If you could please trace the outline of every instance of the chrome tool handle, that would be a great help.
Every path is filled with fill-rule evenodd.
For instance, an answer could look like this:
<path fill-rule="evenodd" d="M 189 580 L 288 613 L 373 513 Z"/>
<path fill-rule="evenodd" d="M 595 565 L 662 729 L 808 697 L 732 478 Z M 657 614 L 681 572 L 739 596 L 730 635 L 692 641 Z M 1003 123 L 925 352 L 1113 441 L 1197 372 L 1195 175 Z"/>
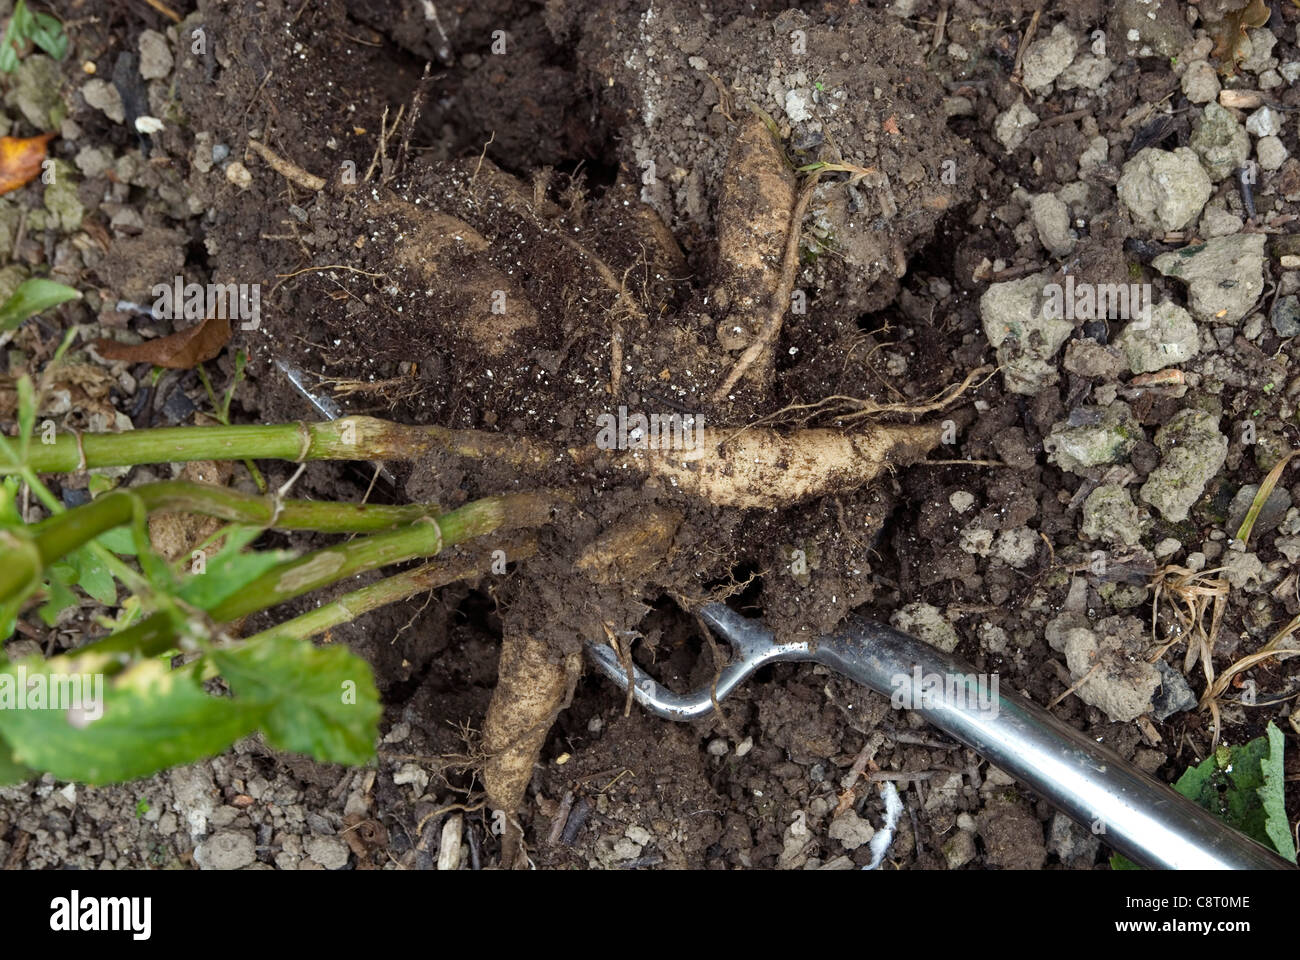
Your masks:
<path fill-rule="evenodd" d="M 970 665 L 915 638 L 878 623 L 852 616 L 843 629 L 813 642 L 779 644 L 759 620 L 745 618 L 722 604 L 710 604 L 699 611 L 701 618 L 731 643 L 736 658 L 721 671 L 715 690 L 706 687 L 684 695 L 674 693 L 633 667 L 634 698 L 645 708 L 666 719 L 687 720 L 703 717 L 759 667 L 775 661 L 808 660 L 818 662 L 885 696 L 901 708 L 918 710 L 929 722 L 966 745 L 1082 825 L 1102 835 L 1108 845 L 1145 867 L 1172 869 L 1295 869 L 1295 865 L 1225 824 L 1174 790 L 1137 770 L 1113 752 L 1020 695 L 1001 689 L 995 675 L 978 675 Z M 599 669 L 626 690 L 627 670 L 610 647 L 589 645 L 588 650 Z"/>
<path fill-rule="evenodd" d="M 1166 785 L 1142 773 L 1110 750 L 1015 692 L 993 687 L 991 677 L 977 675 L 970 665 L 919 640 L 883 625 L 853 616 L 843 630 L 817 641 L 814 659 L 899 703 L 912 704 L 926 719 L 1028 787 L 1084 827 L 1096 831 L 1108 845 L 1143 866 L 1160 869 L 1295 869 L 1295 865 L 1235 830 Z"/>

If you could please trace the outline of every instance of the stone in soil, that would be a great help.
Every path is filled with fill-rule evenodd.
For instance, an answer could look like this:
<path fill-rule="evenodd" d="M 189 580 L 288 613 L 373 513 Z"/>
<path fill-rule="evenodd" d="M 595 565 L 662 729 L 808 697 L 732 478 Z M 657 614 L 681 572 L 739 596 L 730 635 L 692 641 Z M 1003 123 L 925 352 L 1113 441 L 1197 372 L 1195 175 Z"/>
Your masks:
<path fill-rule="evenodd" d="M 1119 484 L 1104 484 L 1097 487 L 1084 501 L 1081 531 L 1084 537 L 1109 543 L 1130 546 L 1140 542 L 1142 513 L 1134 503 L 1128 490 Z"/>
<path fill-rule="evenodd" d="M 1197 119 L 1189 144 L 1200 158 L 1202 164 L 1212 180 L 1218 182 L 1233 174 L 1236 169 L 1244 164 L 1250 154 L 1251 145 L 1249 136 L 1232 113 L 1217 103 L 1211 102 L 1205 106 L 1201 116 Z"/>
<path fill-rule="evenodd" d="M 1003 146 L 1008 154 L 1014 152 L 1024 141 L 1030 132 L 1039 122 L 1037 115 L 1020 99 L 996 118 L 994 126 L 994 136 Z"/>
<path fill-rule="evenodd" d="M 1022 63 L 1022 79 L 1025 89 L 1035 92 L 1045 90 L 1072 63 L 1078 48 L 1078 41 L 1072 31 L 1063 23 L 1057 23 L 1049 35 L 1033 42 L 1026 51 Z"/>
<path fill-rule="evenodd" d="M 103 112 L 110 120 L 120 124 L 125 122 L 125 111 L 120 94 L 112 84 L 100 78 L 96 78 L 88 81 L 82 88 L 82 95 L 88 105 Z"/>
<path fill-rule="evenodd" d="M 1213 186 L 1196 153 L 1190 148 L 1180 147 L 1171 152 L 1149 147 L 1140 151 L 1125 164 L 1117 188 L 1119 199 L 1137 227 L 1155 235 L 1180 230 L 1196 218 L 1212 193 Z"/>
<path fill-rule="evenodd" d="M 1014 393 L 1032 395 L 1057 382 L 1059 376 L 1055 364 L 1049 362 L 1073 331 L 1073 323 L 1064 319 L 1044 316 L 1043 289 L 1051 274 L 1039 273 L 1022 279 L 991 284 L 980 300 L 980 312 L 984 330 L 989 343 L 996 348 L 999 363 L 1003 368 L 1005 388 Z"/>
<path fill-rule="evenodd" d="M 1219 430 L 1219 418 L 1200 410 L 1186 409 L 1176 414 L 1168 423 L 1157 431 L 1154 442 L 1162 455 L 1162 462 L 1150 475 L 1138 494 L 1141 499 L 1155 507 L 1166 520 L 1177 523 L 1187 519 L 1191 507 L 1200 497 L 1208 483 L 1225 464 L 1229 440 Z"/>
<path fill-rule="evenodd" d="M 1289 295 L 1279 299 L 1271 312 L 1270 321 L 1275 331 L 1280 337 L 1288 338 L 1300 335 L 1300 298 L 1295 295 Z"/>
<path fill-rule="evenodd" d="M 147 80 L 166 78 L 171 72 L 173 65 L 173 59 L 166 37 L 154 30 L 146 30 L 141 33 L 138 44 L 140 53 L 139 69 L 142 77 Z"/>
<path fill-rule="evenodd" d="M 1160 255 L 1151 264 L 1164 275 L 1180 280 L 1187 285 L 1190 312 L 1199 322 L 1235 325 L 1249 312 L 1263 290 L 1264 234 L 1217 237 L 1200 244 Z"/>
<path fill-rule="evenodd" d="M 1161 683 L 1152 700 L 1153 713 L 1157 720 L 1163 722 L 1175 713 L 1186 711 L 1194 707 L 1198 700 L 1182 673 L 1162 660 L 1157 660 L 1155 665 L 1161 676 Z"/>
<path fill-rule="evenodd" d="M 830 838 L 838 841 L 848 850 L 852 850 L 871 840 L 875 832 L 870 823 L 860 817 L 857 813 L 851 809 L 846 811 L 832 821 L 828 833 Z"/>
<path fill-rule="evenodd" d="M 1073 682 L 1083 681 L 1075 691 L 1081 700 L 1101 710 L 1114 722 L 1129 722 L 1151 709 L 1152 698 L 1161 681 L 1160 672 L 1142 656 L 1146 651 L 1145 624 L 1135 617 L 1113 616 L 1098 622 L 1094 629 L 1078 614 L 1064 614 L 1048 623 L 1047 638 L 1052 648 L 1063 653 Z"/>
<path fill-rule="evenodd" d="M 1280 138 L 1276 136 L 1267 136 L 1259 139 L 1256 144 L 1256 155 L 1261 169 L 1265 171 L 1271 171 L 1279 169 L 1288 158 L 1289 153 Z"/>
<path fill-rule="evenodd" d="M 1054 256 L 1061 257 L 1069 254 L 1074 248 L 1076 240 L 1070 228 L 1070 217 L 1068 207 L 1056 195 L 1048 193 L 1034 196 L 1031 206 L 1031 215 L 1043 246 Z"/>
<path fill-rule="evenodd" d="M 1216 99 L 1220 90 L 1220 83 L 1214 67 L 1206 60 L 1198 60 L 1189 64 L 1181 80 L 1181 88 L 1190 103 L 1206 103 Z"/>
<path fill-rule="evenodd" d="M 1292 494 L 1284 487 L 1280 485 L 1274 488 L 1266 499 L 1257 517 L 1252 529 L 1251 538 L 1254 539 L 1279 527 L 1292 505 Z M 1234 537 L 1242 524 L 1259 489 L 1259 484 L 1247 484 L 1241 488 L 1231 502 L 1228 512 L 1228 519 L 1225 530 L 1229 537 Z"/>
<path fill-rule="evenodd" d="M 1164 302 L 1154 308 L 1149 319 L 1132 321 L 1125 327 L 1116 343 L 1127 359 L 1131 372 L 1136 374 L 1156 371 L 1169 366 L 1183 363 L 1199 352 L 1199 330 L 1186 310 L 1170 302 Z"/>
<path fill-rule="evenodd" d="M 895 629 L 912 634 L 923 641 L 945 652 L 951 653 L 958 645 L 959 639 L 954 629 L 943 616 L 938 608 L 930 604 L 922 602 L 914 602 L 894 612 L 890 619 L 890 623 Z"/>
<path fill-rule="evenodd" d="M 1106 407 L 1081 407 L 1071 412 L 1070 419 L 1056 423 L 1043 443 L 1050 460 L 1065 470 L 1077 472 L 1084 468 L 1117 462 L 1125 458 L 1144 435 L 1128 404 L 1121 401 L 1115 401 Z"/>
<path fill-rule="evenodd" d="M 255 842 L 252 832 L 246 831 L 227 830 L 216 833 L 195 848 L 194 859 L 201 869 L 210 870 L 230 870 L 243 868 L 256 861 Z"/>

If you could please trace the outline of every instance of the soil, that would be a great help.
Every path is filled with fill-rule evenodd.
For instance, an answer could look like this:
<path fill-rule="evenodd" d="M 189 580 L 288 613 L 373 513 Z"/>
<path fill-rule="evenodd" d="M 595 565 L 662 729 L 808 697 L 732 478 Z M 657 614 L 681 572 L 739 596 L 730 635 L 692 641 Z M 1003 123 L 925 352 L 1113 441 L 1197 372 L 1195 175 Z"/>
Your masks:
<path fill-rule="evenodd" d="M 1019 360 L 989 342 L 980 302 L 992 283 L 1065 270 L 1082 282 L 1151 281 L 1160 300 L 1188 304 L 1187 288 L 1149 267 L 1154 254 L 1205 237 L 1205 218 L 1172 238 L 1135 226 L 1114 185 L 1141 146 L 1186 147 L 1201 110 L 1182 77 L 1210 51 L 1194 7 L 1178 54 L 1129 51 L 1100 0 L 1042 13 L 1036 39 L 1072 35 L 1083 60 L 1096 29 L 1109 31 L 1111 74 L 1090 86 L 1017 86 L 1016 53 L 1035 6 L 1019 0 L 896 0 L 892 3 L 587 2 L 439 4 L 201 0 L 179 25 L 143 4 L 64 0 L 73 52 L 57 67 L 60 138 L 50 148 L 76 182 L 82 216 L 17 228 L 18 211 L 44 212 L 39 184 L 0 199 L 9 264 L 47 269 L 88 296 L 20 329 L 5 363 L 42 362 L 68 327 L 134 342 L 174 329 L 128 307 L 171 278 L 262 284 L 262 318 L 209 367 L 228 384 L 237 347 L 250 359 L 231 411 L 236 422 L 282 422 L 317 416 L 276 362 L 297 365 L 347 412 L 570 444 L 592 442 L 597 416 L 619 408 L 702 413 L 711 424 L 845 425 L 845 407 L 815 407 L 824 397 L 922 405 L 981 366 Z M 448 508 L 497 492 L 563 483 L 577 496 L 540 535 L 536 556 L 334 629 L 326 641 L 348 644 L 373 664 L 385 707 L 378 763 L 358 771 L 275 754 L 254 737 L 221 757 L 127 785 L 94 789 L 47 780 L 0 790 L 0 863 L 26 867 L 432 868 L 446 816 L 466 808 L 465 868 L 500 864 L 499 822 L 483 804 L 479 733 L 495 681 L 503 621 L 524 626 L 561 656 L 611 632 L 639 637 L 637 662 L 678 690 L 709 683 L 716 656 L 689 609 L 720 596 L 789 637 L 818 636 L 853 610 L 880 619 L 937 615 L 955 636 L 957 653 L 1167 782 L 1207 755 L 1215 733 L 1208 710 L 1123 716 L 1080 682 L 1049 636 L 1060 617 L 1137 619 L 1173 639 L 1174 607 L 1154 586 L 1161 565 L 1225 562 L 1231 502 L 1295 443 L 1300 382 L 1294 342 L 1273 320 L 1275 300 L 1300 288 L 1284 257 L 1269 254 L 1266 296 L 1236 328 L 1200 323 L 1200 350 L 1171 386 L 1143 384 L 1109 349 L 1124 323 L 1078 322 L 1034 389 L 1015 391 L 998 371 L 925 420 L 951 419 L 952 434 L 928 462 L 899 468 L 866 487 L 775 510 L 726 510 L 602 468 L 529 474 L 441 455 L 389 469 L 369 494 L 377 502 L 435 501 Z M 677 725 L 625 707 L 623 694 L 600 676 L 584 675 L 548 737 L 519 817 L 531 863 L 544 868 L 852 868 L 871 861 L 864 831 L 844 830 L 837 804 L 878 827 L 885 807 L 875 785 L 893 775 L 905 807 L 886 867 L 1104 869 L 1106 845 L 913 714 L 817 666 L 768 666 L 707 720 Z M 796 283 L 808 306 L 783 326 L 769 384 L 747 378 L 721 403 L 711 394 L 755 331 L 728 329 L 737 289 L 720 254 L 719 208 L 742 127 L 762 115 L 795 167 L 829 160 L 809 207 Z M 1278 521 L 1249 542 L 1260 572 L 1233 587 L 1213 655 L 1220 671 L 1300 614 L 1295 565 L 1300 489 L 1291 471 Z M 148 367 L 102 362 L 79 346 L 76 357 L 100 372 L 71 387 L 59 428 L 119 429 L 196 422 L 208 405 L 193 371 L 149 382 Z M 1185 520 L 1170 520 L 1137 495 L 1162 460 L 1158 429 L 1188 408 L 1219 416 L 1229 452 Z M 1275 722 L 1287 736 L 1287 815 L 1300 814 L 1293 658 L 1252 666 L 1254 704 L 1234 685 L 1221 703 L 1221 740 L 1240 744 Z M 671 554 L 645 571 L 599 583 L 574 567 L 584 547 L 651 503 L 681 511 Z M 1300 165 L 1291 158 L 1256 183 L 1250 220 L 1233 177 L 1215 182 L 1209 206 L 1277 244 L 1296 228 Z M 1119 399 L 1130 404 L 1136 441 L 1117 461 L 1065 470 L 1043 441 Z M 1253 90 L 1297 62 L 1297 9 L 1282 3 L 1247 61 L 1231 85 Z M 1141 536 L 1121 550 L 1085 526 L 1088 495 L 1116 482 L 1134 494 Z M 368 464 L 314 463 L 296 480 L 295 496 L 360 500 L 373 482 Z M 33 617 L 12 643 L 53 652 L 81 643 L 96 611 L 86 606 L 50 630 Z M 1061 193 L 1069 200 L 1070 253 L 1048 252 L 1033 198 Z M 162 76 L 140 77 L 141 35 L 161 35 L 174 61 Z M 91 104 L 89 67 L 118 86 L 127 123 Z M 313 191 L 269 167 L 252 140 L 327 182 Z M 1205 678 L 1180 641 L 1164 659 L 1200 696 Z M 1010 150 L 999 134 L 1019 100 L 1039 118 Z M 12 80 L 5 106 L 12 133 L 37 133 Z M 314 606 L 305 598 L 248 621 L 257 630 Z M 1297 96 L 1288 84 L 1268 88 L 1267 99 L 1290 109 Z M 328 538 L 275 536 L 264 542 L 306 549 Z M 262 463 L 272 485 L 289 480 L 293 464 Z M 128 125 L 141 112 L 164 120 L 147 136 Z M 127 482 L 169 475 L 167 468 L 134 469 Z M 1280 143 L 1295 153 L 1297 131 L 1284 124 Z M 85 477 L 59 490 L 71 503 Z M 1247 420 L 1259 442 L 1239 442 Z"/>

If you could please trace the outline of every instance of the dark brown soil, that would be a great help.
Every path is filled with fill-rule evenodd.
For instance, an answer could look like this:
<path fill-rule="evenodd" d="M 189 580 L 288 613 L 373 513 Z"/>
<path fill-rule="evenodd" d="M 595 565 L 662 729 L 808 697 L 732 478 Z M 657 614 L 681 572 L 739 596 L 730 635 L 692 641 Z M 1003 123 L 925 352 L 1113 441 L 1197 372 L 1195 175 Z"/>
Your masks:
<path fill-rule="evenodd" d="M 1092 210 L 1072 257 L 1077 277 L 1102 282 L 1141 267 L 1124 241 L 1138 236 L 1114 197 L 1133 107 L 1168 97 L 1188 108 L 1167 57 L 1122 58 L 1104 91 L 1059 91 L 1031 104 L 1043 122 L 1011 153 L 995 138 L 995 119 L 1024 94 L 1009 78 L 1031 3 L 953 3 L 942 45 L 932 45 L 939 2 L 919 0 L 897 17 L 880 4 L 658 3 L 530 3 L 438 4 L 436 22 L 407 2 L 204 1 L 170 36 L 176 67 L 147 94 L 167 127 L 147 144 L 83 100 L 79 63 L 93 59 L 103 76 L 144 30 L 169 27 L 145 6 L 73 1 L 75 55 L 63 66 L 77 139 L 60 143 L 60 156 L 96 146 L 133 163 L 83 177 L 84 233 L 102 243 L 71 266 L 103 306 L 77 319 L 131 334 L 169 333 L 168 326 L 112 309 L 167 276 L 263 283 L 261 328 L 236 335 L 251 359 L 233 411 L 242 423 L 311 419 L 316 414 L 275 365 L 285 360 L 329 384 L 364 388 L 337 396 L 345 411 L 576 445 L 592 441 L 597 416 L 618 408 L 703 412 L 711 424 L 741 424 L 779 413 L 782 425 L 843 423 L 792 409 L 831 397 L 921 404 L 993 358 L 978 307 L 989 282 L 1056 268 L 1028 221 L 1028 198 L 1083 180 Z M 610 631 L 639 635 L 638 661 L 680 690 L 710 681 L 714 657 L 688 607 L 722 594 L 784 635 L 819 634 L 854 609 L 882 620 L 917 601 L 936 607 L 956 632 L 959 655 L 1040 703 L 1054 703 L 1075 679 L 1045 638 L 1047 621 L 1078 604 L 1096 621 L 1120 612 L 1150 623 L 1155 544 L 1175 537 L 1183 557 L 1213 540 L 1237 491 L 1268 471 L 1239 443 L 1186 523 L 1155 519 L 1139 542 L 1142 597 L 1122 607 L 1105 576 L 1070 588 L 1095 545 L 1080 531 L 1083 499 L 1105 476 L 1066 472 L 1047 459 L 1043 438 L 1115 379 L 1068 370 L 1056 356 L 1060 379 L 1029 396 L 1007 392 L 1002 375 L 985 378 L 951 410 L 956 442 L 862 489 L 777 511 L 726 511 L 599 469 L 526 475 L 443 456 L 390 468 L 371 498 L 456 505 L 494 492 L 565 483 L 578 497 L 540 536 L 537 557 L 378 612 L 331 632 L 373 663 L 386 708 L 378 769 L 354 774 L 244 745 L 200 777 L 217 799 L 207 830 L 255 831 L 261 864 L 299 866 L 305 840 L 369 823 L 366 843 L 347 841 L 352 867 L 429 866 L 445 806 L 469 803 L 474 861 L 490 867 L 500 855 L 491 812 L 479 808 L 477 736 L 495 680 L 502 621 L 525 625 L 561 653 Z M 1110 851 L 973 754 L 877 696 L 817 667 L 767 667 L 711 720 L 675 725 L 635 709 L 602 677 L 585 676 L 548 738 L 521 818 L 531 860 L 540 867 L 804 868 L 864 866 L 869 848 L 831 835 L 833 814 L 855 759 L 897 774 L 906 809 L 887 862 L 896 868 L 1100 868 Z M 720 405 L 708 398 L 737 353 L 719 342 L 717 209 L 731 145 L 752 101 L 771 115 L 795 164 L 828 157 L 872 170 L 884 181 L 830 174 L 806 228 L 823 241 L 797 275 L 809 309 L 785 324 L 769 393 L 746 384 Z M 186 774 L 96 793 L 69 813 L 47 785 L 5 791 L 0 837 L 37 836 L 26 865 L 99 865 L 91 834 L 120 818 L 115 864 L 192 862 L 194 791 Z M 1159 461 L 1152 436 L 1179 409 L 1208 406 L 1289 447 L 1296 432 L 1294 347 L 1265 323 L 1258 337 L 1235 336 L 1193 392 L 1136 391 L 1131 408 L 1144 434 L 1129 458 L 1138 485 Z M 1052 711 L 1167 782 L 1205 756 L 1214 733 L 1207 711 L 1124 723 L 1070 695 Z M 573 568 L 582 547 L 650 502 L 684 511 L 671 558 L 634 580 L 595 584 Z M 1276 574 L 1269 589 L 1234 593 L 1215 654 L 1226 667 L 1300 613 L 1293 572 L 1270 531 L 1251 546 Z M 1270 719 L 1284 729 L 1295 781 L 1295 659 L 1250 670 L 1266 709 L 1226 708 L 1221 737 L 1235 744 L 1259 735 Z M 296 496 L 359 499 L 372 480 L 367 465 L 311 464 L 295 486 Z M 1039 38 L 1060 21 L 1085 39 L 1109 14 L 1098 1 L 1043 15 Z M 254 139 L 328 183 L 318 193 L 286 180 L 246 146 Z M 785 91 L 818 90 L 819 123 L 787 119 Z M 1028 530 L 1025 556 L 966 549 L 972 528 L 1009 543 Z M 1254 201 L 1271 215 L 1295 212 L 1272 176 Z M 878 826 L 884 802 L 861 781 L 851 809 Z M 1293 61 L 1296 10 L 1284 7 L 1275 58 Z M 1106 162 L 1084 175 L 1079 159 L 1098 132 L 1109 140 Z M 131 819 L 137 795 L 183 822 Z M 312 597 L 253 619 L 266 626 L 316 604 Z M 201 24 L 210 44 L 202 56 L 177 39 Z M 789 37 L 798 30 L 816 57 L 792 60 Z M 230 149 L 224 164 L 194 162 L 216 143 Z M 117 206 L 138 210 L 138 225 L 114 228 Z M 201 396 L 192 373 L 160 383 Z M 287 481 L 293 465 L 264 464 L 272 483 Z M 402 120 L 380 150 L 380 129 L 404 108 Z M 499 294 L 514 308 L 502 316 L 484 309 Z M 167 422 L 155 403 L 134 424 Z M 261 783 L 251 810 L 229 805 Z M 808 573 L 791 574 L 792 551 L 803 551 Z M 1230 178 L 1216 195 L 1239 210 Z M 1286 801 L 1294 822 L 1300 795 L 1292 781 Z M 1187 120 L 1161 142 L 1185 144 Z M 494 30 L 505 30 L 506 54 L 493 54 Z M 971 110 L 945 117 L 958 96 Z M 123 393 L 118 410 L 145 406 Z"/>

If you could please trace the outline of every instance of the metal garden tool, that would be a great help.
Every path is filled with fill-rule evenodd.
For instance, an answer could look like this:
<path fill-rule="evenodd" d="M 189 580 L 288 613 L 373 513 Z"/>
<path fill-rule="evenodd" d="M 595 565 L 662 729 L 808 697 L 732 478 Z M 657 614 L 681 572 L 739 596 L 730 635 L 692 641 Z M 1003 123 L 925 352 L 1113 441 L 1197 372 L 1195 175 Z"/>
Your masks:
<path fill-rule="evenodd" d="M 780 661 L 817 662 L 925 716 L 927 720 L 1044 798 L 1085 828 L 1100 834 L 1109 846 L 1145 867 L 1172 869 L 1295 869 L 1295 865 L 1230 827 L 1167 786 L 1142 773 L 1108 749 L 1017 693 L 1000 690 L 967 664 L 905 633 L 855 616 L 839 631 L 811 642 L 779 643 L 760 620 L 746 618 L 717 602 L 699 610 L 701 618 L 730 644 L 734 654 L 713 685 L 682 695 L 664 688 L 638 667 L 632 666 L 633 696 L 639 704 L 660 717 L 679 721 L 701 718 L 761 666 Z M 629 672 L 612 647 L 592 643 L 586 648 L 600 671 L 626 690 Z"/>

